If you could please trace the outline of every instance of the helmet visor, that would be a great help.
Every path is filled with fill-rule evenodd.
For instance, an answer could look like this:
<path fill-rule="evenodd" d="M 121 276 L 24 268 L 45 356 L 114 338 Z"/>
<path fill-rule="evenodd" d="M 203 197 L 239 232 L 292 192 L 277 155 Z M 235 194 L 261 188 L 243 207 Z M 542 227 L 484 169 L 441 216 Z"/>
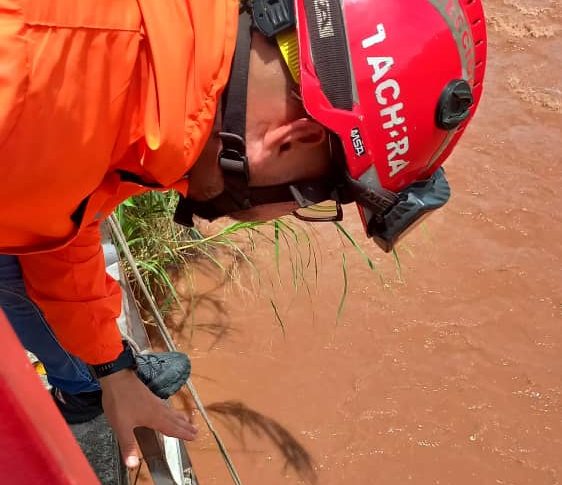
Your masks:
<path fill-rule="evenodd" d="M 450 196 L 450 188 L 446 178 L 444 170 L 440 168 L 427 180 L 413 184 L 400 192 L 398 202 L 387 211 L 382 217 L 378 217 L 365 208 L 362 209 L 367 228 L 367 232 L 382 249 L 387 252 L 391 251 L 396 243 L 400 240 L 432 212 L 443 206 L 448 200 Z"/>

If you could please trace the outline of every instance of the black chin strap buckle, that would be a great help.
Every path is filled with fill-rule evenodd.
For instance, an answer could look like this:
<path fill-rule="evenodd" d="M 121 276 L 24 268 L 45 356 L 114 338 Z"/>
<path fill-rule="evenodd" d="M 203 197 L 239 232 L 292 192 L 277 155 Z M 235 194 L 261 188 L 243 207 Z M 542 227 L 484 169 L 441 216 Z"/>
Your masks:
<path fill-rule="evenodd" d="M 277 34 L 283 31 L 294 27 L 296 23 L 296 17 L 294 11 L 294 0 L 254 0 L 252 7 L 253 21 L 258 30 L 267 38 L 272 38 Z"/>
<path fill-rule="evenodd" d="M 219 135 L 222 141 L 223 147 L 219 155 L 219 164 L 222 170 L 238 178 L 243 177 L 246 182 L 249 182 L 249 168 L 248 159 L 246 154 L 245 140 L 240 136 L 232 133 L 222 132 Z"/>

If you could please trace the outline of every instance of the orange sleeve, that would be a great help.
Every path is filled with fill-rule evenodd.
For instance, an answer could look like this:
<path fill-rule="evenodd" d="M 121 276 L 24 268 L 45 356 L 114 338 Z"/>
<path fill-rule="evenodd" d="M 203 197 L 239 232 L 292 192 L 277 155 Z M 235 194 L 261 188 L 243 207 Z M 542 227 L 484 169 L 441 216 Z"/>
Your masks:
<path fill-rule="evenodd" d="M 122 350 L 121 336 L 116 321 L 121 311 L 121 290 L 117 282 L 107 274 L 101 244 L 101 236 L 97 223 L 83 229 L 75 240 L 69 245 L 57 251 L 19 256 L 27 290 L 30 296 L 40 307 L 63 347 L 86 362 L 92 364 L 104 363 L 115 359 Z"/>

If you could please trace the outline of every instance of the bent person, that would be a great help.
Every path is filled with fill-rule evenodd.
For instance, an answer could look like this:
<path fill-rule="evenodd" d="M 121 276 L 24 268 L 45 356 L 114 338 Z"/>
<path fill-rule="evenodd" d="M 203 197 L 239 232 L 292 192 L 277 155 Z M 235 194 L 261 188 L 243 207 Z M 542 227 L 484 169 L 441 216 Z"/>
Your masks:
<path fill-rule="evenodd" d="M 247 3 L 234 0 L 0 0 L 0 177 L 0 252 L 6 255 L 0 268 L 0 282 L 15 278 L 45 328 L 39 344 L 54 337 L 60 347 L 89 366 L 101 385 L 103 409 L 119 440 L 126 464 L 133 466 L 139 462 L 132 429 L 142 425 L 182 439 L 193 439 L 196 431 L 185 415 L 164 405 L 139 378 L 131 351 L 124 346 L 115 321 L 121 310 L 120 287 L 106 274 L 98 226 L 124 199 L 151 190 L 177 190 L 182 196 L 175 220 L 190 225 L 194 215 L 211 220 L 224 215 L 246 220 L 265 220 L 291 213 L 302 219 L 317 222 L 342 219 L 341 204 L 355 202 L 368 236 L 387 252 L 420 219 L 445 204 L 451 194 L 442 166 L 470 121 L 480 100 L 486 56 L 486 34 L 480 0 L 422 0 L 413 3 L 400 0 L 256 0 Z M 26 325 L 12 312 L 13 326 Z"/>

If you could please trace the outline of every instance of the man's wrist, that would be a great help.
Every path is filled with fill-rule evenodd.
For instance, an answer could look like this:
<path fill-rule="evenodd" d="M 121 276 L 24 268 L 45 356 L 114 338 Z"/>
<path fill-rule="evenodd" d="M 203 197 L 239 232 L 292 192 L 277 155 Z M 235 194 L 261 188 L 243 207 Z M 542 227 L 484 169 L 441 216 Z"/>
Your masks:
<path fill-rule="evenodd" d="M 133 352 L 127 341 L 123 340 L 123 351 L 113 360 L 105 363 L 92 365 L 89 366 L 91 373 L 95 378 L 100 379 L 124 370 L 135 370 L 137 366 L 135 357 Z"/>
<path fill-rule="evenodd" d="M 124 369 L 114 373 L 98 379 L 98 382 L 103 392 L 112 388 L 123 388 L 124 383 L 128 382 L 131 378 L 139 380 L 135 372 L 131 369 Z"/>

